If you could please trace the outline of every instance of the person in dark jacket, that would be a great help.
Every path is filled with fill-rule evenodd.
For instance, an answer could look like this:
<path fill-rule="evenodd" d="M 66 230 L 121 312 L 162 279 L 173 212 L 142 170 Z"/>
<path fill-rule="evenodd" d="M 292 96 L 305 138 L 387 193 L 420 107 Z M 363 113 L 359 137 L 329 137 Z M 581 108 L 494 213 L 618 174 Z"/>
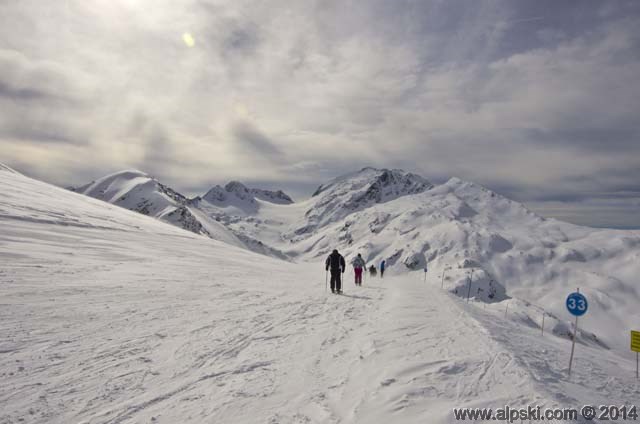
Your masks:
<path fill-rule="evenodd" d="M 386 265 L 386 261 L 384 260 L 383 259 L 380 265 L 380 278 L 383 278 Z"/>
<path fill-rule="evenodd" d="M 370 275 L 373 277 L 375 277 L 377 275 L 377 271 L 375 265 L 371 265 L 369 268 Z"/>
<path fill-rule="evenodd" d="M 342 293 L 341 284 L 341 274 L 345 273 L 346 264 L 344 258 L 335 248 L 332 253 L 327 257 L 325 264 L 325 268 L 330 271 L 331 276 L 330 283 L 332 293 Z"/>

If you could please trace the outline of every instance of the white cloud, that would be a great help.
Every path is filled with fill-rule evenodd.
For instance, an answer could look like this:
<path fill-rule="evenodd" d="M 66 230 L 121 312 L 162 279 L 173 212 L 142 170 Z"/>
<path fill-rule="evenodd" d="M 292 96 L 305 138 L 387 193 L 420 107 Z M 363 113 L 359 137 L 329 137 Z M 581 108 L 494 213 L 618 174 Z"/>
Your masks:
<path fill-rule="evenodd" d="M 592 191 L 615 190 L 637 184 L 639 164 L 638 120 L 640 89 L 636 81 L 640 68 L 637 10 L 584 11 L 591 18 L 580 28 L 568 6 L 559 5 L 553 20 L 533 9 L 533 3 L 479 2 L 463 7 L 452 2 L 236 1 L 103 0 L 91 2 L 68 0 L 64 5 L 27 0 L 0 4 L 0 102 L 4 110 L 0 122 L 0 143 L 5 161 L 57 182 L 80 182 L 85 176 L 127 167 L 145 168 L 176 186 L 196 187 L 233 178 L 290 184 L 323 179 L 328 173 L 346 171 L 360 165 L 401 166 L 433 176 L 457 175 L 487 184 L 543 192 L 551 186 L 588 192 L 580 177 L 595 174 Z M 184 43 L 185 33 L 192 35 L 192 47 Z"/>

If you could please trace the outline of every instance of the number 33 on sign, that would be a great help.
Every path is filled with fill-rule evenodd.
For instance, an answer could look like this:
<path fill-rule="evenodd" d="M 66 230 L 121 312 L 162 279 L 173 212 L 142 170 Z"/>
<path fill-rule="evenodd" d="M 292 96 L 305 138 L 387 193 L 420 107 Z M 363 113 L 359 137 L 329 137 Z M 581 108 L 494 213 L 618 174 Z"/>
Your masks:
<path fill-rule="evenodd" d="M 578 292 L 574 292 L 569 295 L 566 300 L 566 306 L 568 310 L 572 315 L 577 316 L 581 316 L 585 314 L 588 308 L 588 304 L 587 300 L 585 296 Z"/>

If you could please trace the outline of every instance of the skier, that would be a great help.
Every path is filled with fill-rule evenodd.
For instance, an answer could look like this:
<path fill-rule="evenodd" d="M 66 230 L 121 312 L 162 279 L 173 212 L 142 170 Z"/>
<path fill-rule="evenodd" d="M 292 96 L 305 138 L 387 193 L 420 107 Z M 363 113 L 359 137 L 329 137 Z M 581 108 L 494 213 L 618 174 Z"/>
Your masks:
<path fill-rule="evenodd" d="M 377 275 L 377 271 L 375 265 L 371 265 L 369 268 L 370 276 L 374 277 L 375 276 Z"/>
<path fill-rule="evenodd" d="M 356 258 L 354 259 L 353 263 L 355 278 L 355 285 L 357 286 L 361 286 L 362 284 L 362 277 L 363 271 L 366 267 L 365 261 L 362 258 L 360 253 L 358 253 Z"/>
<path fill-rule="evenodd" d="M 384 273 L 385 269 L 386 261 L 384 260 L 383 259 L 380 265 L 380 277 L 383 278 Z"/>
<path fill-rule="evenodd" d="M 331 254 L 327 258 L 325 264 L 326 270 L 330 270 L 331 275 L 330 284 L 332 293 L 342 294 L 341 283 L 341 276 L 345 271 L 346 266 L 344 258 L 338 251 L 337 249 L 334 249 Z"/>

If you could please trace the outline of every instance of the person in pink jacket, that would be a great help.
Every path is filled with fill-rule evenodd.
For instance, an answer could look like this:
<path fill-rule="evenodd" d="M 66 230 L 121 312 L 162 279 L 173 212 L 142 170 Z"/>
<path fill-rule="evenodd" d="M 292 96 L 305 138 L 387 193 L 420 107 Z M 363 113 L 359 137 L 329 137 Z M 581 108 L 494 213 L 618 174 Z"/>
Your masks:
<path fill-rule="evenodd" d="M 355 278 L 355 285 L 357 286 L 361 286 L 362 284 L 362 276 L 363 272 L 366 267 L 366 266 L 365 262 L 361 256 L 361 254 L 358 254 L 356 258 L 354 259 L 353 263 Z"/>

